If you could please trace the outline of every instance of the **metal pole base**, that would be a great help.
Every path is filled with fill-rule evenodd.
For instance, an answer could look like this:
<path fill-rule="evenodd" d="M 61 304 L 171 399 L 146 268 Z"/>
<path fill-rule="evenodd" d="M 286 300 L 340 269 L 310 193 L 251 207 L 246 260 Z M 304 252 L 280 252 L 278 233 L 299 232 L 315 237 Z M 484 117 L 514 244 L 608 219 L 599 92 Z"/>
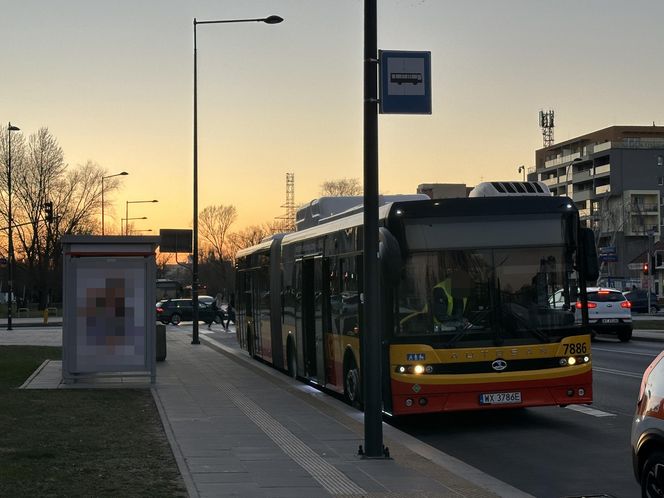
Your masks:
<path fill-rule="evenodd" d="M 383 445 L 382 450 L 383 454 L 378 456 L 369 456 L 364 453 L 363 445 L 359 445 L 358 451 L 358 455 L 363 459 L 374 460 L 391 460 L 389 448 Z"/>

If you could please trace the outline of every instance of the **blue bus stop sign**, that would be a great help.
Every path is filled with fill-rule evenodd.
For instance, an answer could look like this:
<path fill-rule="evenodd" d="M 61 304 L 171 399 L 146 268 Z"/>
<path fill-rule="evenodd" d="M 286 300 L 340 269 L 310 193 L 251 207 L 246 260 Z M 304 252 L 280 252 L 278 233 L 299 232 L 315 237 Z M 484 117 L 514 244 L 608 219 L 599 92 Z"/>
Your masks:
<path fill-rule="evenodd" d="M 431 52 L 395 51 L 379 51 L 380 71 L 380 95 L 379 112 L 385 114 L 389 113 L 398 114 L 432 114 L 431 93 Z"/>

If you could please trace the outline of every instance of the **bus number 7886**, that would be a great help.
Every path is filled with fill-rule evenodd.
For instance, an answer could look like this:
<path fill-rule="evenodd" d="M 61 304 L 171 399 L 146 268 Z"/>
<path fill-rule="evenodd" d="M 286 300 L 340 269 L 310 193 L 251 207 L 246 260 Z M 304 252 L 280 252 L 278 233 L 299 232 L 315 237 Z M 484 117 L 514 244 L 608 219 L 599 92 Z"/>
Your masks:
<path fill-rule="evenodd" d="M 563 345 L 565 349 L 564 351 L 564 355 L 568 355 L 585 354 L 587 353 L 587 347 L 586 343 L 567 343 Z"/>

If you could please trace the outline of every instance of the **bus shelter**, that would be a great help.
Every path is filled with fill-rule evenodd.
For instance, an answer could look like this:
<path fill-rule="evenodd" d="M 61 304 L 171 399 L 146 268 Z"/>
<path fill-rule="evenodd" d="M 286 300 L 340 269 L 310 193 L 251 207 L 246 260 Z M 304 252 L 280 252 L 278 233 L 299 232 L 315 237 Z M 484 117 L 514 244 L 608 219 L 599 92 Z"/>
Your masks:
<path fill-rule="evenodd" d="M 72 384 L 81 380 L 92 381 L 100 377 L 149 377 L 153 384 L 156 380 L 156 318 L 155 313 L 156 249 L 160 237 L 128 236 L 63 236 L 63 362 L 63 382 Z"/>

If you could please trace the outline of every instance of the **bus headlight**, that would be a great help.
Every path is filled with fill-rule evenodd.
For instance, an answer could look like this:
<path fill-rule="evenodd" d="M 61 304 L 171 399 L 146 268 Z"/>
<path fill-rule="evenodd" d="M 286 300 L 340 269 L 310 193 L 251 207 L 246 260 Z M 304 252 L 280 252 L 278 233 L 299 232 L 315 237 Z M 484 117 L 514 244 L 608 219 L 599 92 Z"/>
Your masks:
<path fill-rule="evenodd" d="M 426 368 L 422 365 L 418 365 L 420 364 L 414 366 L 413 371 L 415 374 L 420 375 L 424 373 L 425 369 Z"/>
<path fill-rule="evenodd" d="M 400 373 L 406 373 L 406 367 L 402 365 L 398 367 L 397 370 Z"/>
<path fill-rule="evenodd" d="M 567 361 L 568 365 L 575 365 L 577 361 L 575 357 L 569 357 Z"/>

